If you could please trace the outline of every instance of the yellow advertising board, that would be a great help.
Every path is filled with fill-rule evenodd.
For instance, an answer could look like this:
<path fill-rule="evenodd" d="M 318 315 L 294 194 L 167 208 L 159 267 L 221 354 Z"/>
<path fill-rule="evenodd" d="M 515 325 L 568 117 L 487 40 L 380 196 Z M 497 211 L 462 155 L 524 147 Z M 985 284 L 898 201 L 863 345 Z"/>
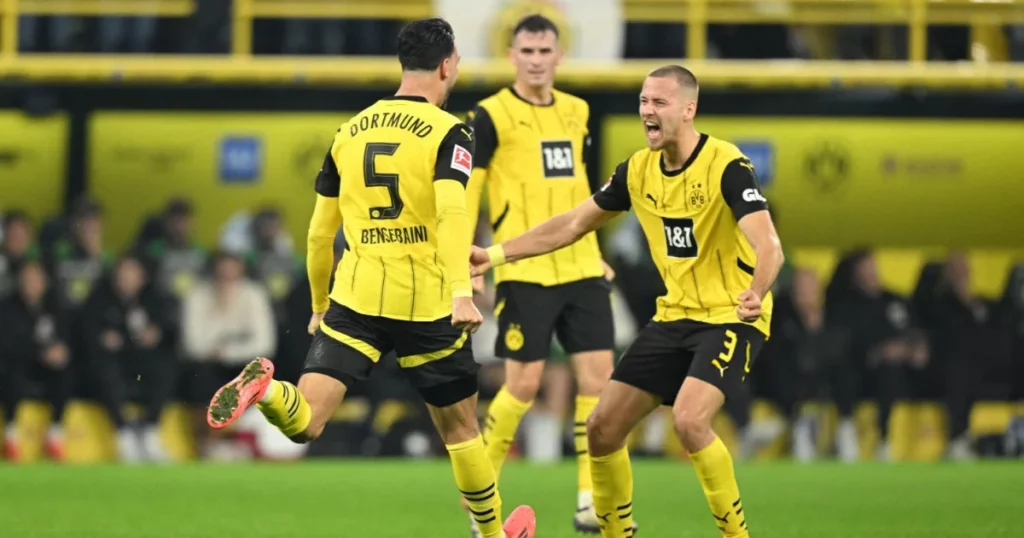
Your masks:
<path fill-rule="evenodd" d="M 788 246 L 823 246 L 845 248 L 860 246 L 910 247 L 930 246 L 1024 248 L 1020 226 L 1024 221 L 1024 171 L 1016 158 L 1024 135 L 1024 122 L 1016 120 L 798 118 L 698 116 L 697 129 L 737 144 L 752 160 L 770 203 L 777 209 L 780 232 Z M 618 163 L 646 144 L 640 118 L 636 116 L 618 116 L 607 119 L 602 126 L 602 174 L 610 175 Z"/>
<path fill-rule="evenodd" d="M 42 117 L 32 117 L 17 111 L 0 111 L 0 213 L 8 210 L 19 209 L 28 213 L 37 224 L 60 213 L 64 199 L 68 133 L 66 116 L 62 114 Z"/>
<path fill-rule="evenodd" d="M 281 211 L 288 229 L 302 250 L 315 198 L 313 184 L 336 131 L 351 115 L 347 113 L 207 113 L 110 112 L 93 115 L 89 125 L 89 190 L 105 207 L 107 215 L 107 239 L 112 248 L 125 248 L 134 237 L 145 217 L 161 210 L 169 199 L 181 196 L 192 200 L 195 210 L 196 239 L 209 246 L 215 246 L 222 224 L 240 211 L 254 212 L 264 207 L 275 207 Z"/>

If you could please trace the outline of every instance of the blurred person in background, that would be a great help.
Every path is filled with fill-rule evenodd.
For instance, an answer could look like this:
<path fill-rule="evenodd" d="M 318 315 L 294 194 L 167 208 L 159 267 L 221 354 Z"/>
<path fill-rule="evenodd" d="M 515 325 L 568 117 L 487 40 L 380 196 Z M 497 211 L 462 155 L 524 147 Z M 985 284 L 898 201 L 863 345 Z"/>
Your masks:
<path fill-rule="evenodd" d="M 179 343 L 179 333 L 181 305 L 185 297 L 202 277 L 209 263 L 207 251 L 195 241 L 193 236 L 194 224 L 193 207 L 188 200 L 179 198 L 170 201 L 162 213 L 150 219 L 143 227 L 136 242 L 136 249 L 143 254 L 142 261 L 157 292 L 168 301 L 166 315 L 162 317 L 166 322 L 161 346 L 169 350 L 176 349 Z"/>
<path fill-rule="evenodd" d="M 16 414 L 19 424 L 9 423 L 5 438 L 9 456 L 15 456 L 18 441 L 26 436 L 41 434 L 33 429 L 50 418 L 50 427 L 46 434 L 46 448 L 51 458 L 58 459 L 62 456 L 62 430 L 60 422 L 65 405 L 73 389 L 73 382 L 67 325 L 62 311 L 50 288 L 49 279 L 42 265 L 34 260 L 23 264 L 20 270 L 18 291 L 0 304 L 0 355 L 7 369 L 7 386 L 2 389 L 12 391 L 3 398 L 12 409 L 25 402 L 44 402 L 50 405 L 50 417 L 22 417 L 20 409 Z"/>
<path fill-rule="evenodd" d="M 896 401 L 909 398 L 913 391 L 913 373 L 928 365 L 928 352 L 926 343 L 916 335 L 909 301 L 883 288 L 873 254 L 867 250 L 858 250 L 840 262 L 826 298 L 827 323 L 839 325 L 850 331 L 851 343 L 843 371 L 835 373 L 835 393 L 840 422 L 837 440 L 840 457 L 845 461 L 855 461 L 858 456 L 857 434 L 853 414 L 856 403 L 863 398 L 874 399 L 878 407 L 878 427 L 880 439 L 877 454 L 878 459 L 887 460 L 889 456 L 887 438 L 890 413 Z"/>
<path fill-rule="evenodd" d="M 146 285 L 147 277 L 140 258 L 127 254 L 119 260 L 110 279 L 98 286 L 86 306 L 89 315 L 84 322 L 86 342 L 85 370 L 91 399 L 104 403 L 118 431 L 118 446 L 120 459 L 133 462 L 144 460 L 161 461 L 168 459 L 160 440 L 158 426 L 162 411 L 174 388 L 174 357 L 160 346 L 167 328 L 164 317 L 169 308 Z M 138 413 L 127 408 L 129 403 L 142 409 Z"/>
<path fill-rule="evenodd" d="M 1011 387 L 1010 400 L 1024 405 L 1024 264 L 1019 264 L 1011 269 L 1005 290 L 1000 305 L 1002 325 L 1006 330 L 1009 338 L 1008 355 L 1010 363 L 1009 376 Z M 1024 407 L 1018 405 L 1017 412 L 1008 429 L 1005 441 L 1007 454 L 1024 458 Z"/>
<path fill-rule="evenodd" d="M 498 477 L 521 423 L 538 396 L 554 335 L 570 357 L 577 383 L 574 423 L 575 449 L 578 461 L 577 499 L 574 523 L 576 530 L 592 534 L 600 533 L 598 517 L 593 507 L 593 488 L 587 451 L 586 420 L 597 404 L 598 396 L 610 379 L 614 360 L 614 324 L 610 298 L 612 271 L 603 261 L 596 233 L 589 233 L 580 243 L 533 260 L 496 269 L 496 307 L 499 330 L 494 353 L 505 360 L 505 383 L 488 408 L 484 431 L 487 453 Z M 585 162 L 591 140 L 588 128 L 589 105 L 580 98 L 554 89 L 556 68 L 562 58 L 558 27 L 545 16 L 531 15 L 522 19 L 512 31 L 508 58 L 517 69 L 515 84 L 481 100 L 468 117 L 476 145 L 474 168 L 465 194 L 471 225 L 475 230 L 482 194 L 487 190 L 495 243 L 514 237 L 530 227 L 587 199 L 591 193 Z M 557 402 L 547 413 L 548 430 L 559 431 L 558 414 L 564 406 Z M 565 398 L 566 382 L 556 374 L 551 385 L 556 399 Z"/>
<path fill-rule="evenodd" d="M 815 432 L 818 424 L 815 417 L 800 417 L 798 403 L 818 398 L 816 379 L 812 379 L 812 372 L 821 367 L 822 344 L 825 333 L 825 319 L 819 279 L 814 271 L 807 269 L 796 269 L 792 275 L 790 288 L 777 295 L 772 322 L 772 338 L 766 342 L 763 352 L 765 363 L 771 366 L 753 378 L 752 389 L 756 397 L 765 399 L 774 404 L 782 416 L 793 423 L 792 444 L 793 455 L 800 461 L 812 460 L 816 454 Z M 785 423 L 775 420 L 753 426 L 744 442 L 748 444 L 748 454 L 775 440 L 784 429 Z"/>
<path fill-rule="evenodd" d="M 949 443 L 947 457 L 957 461 L 974 459 L 974 448 L 968 430 L 970 411 L 990 373 L 998 370 L 997 355 L 1005 349 L 1000 345 L 1002 340 L 995 327 L 995 305 L 978 297 L 970 288 L 970 271 L 966 253 L 956 252 L 949 256 L 943 267 L 942 279 L 934 299 L 934 309 L 930 317 L 929 333 L 934 367 L 925 380 L 925 385 L 937 388 L 931 396 L 944 399 L 948 416 Z M 1004 393 L 999 399 L 1006 398 Z"/>
<path fill-rule="evenodd" d="M 0 301 L 14 292 L 18 287 L 17 283 L 21 266 L 26 262 L 36 258 L 37 254 L 34 244 L 32 225 L 27 215 L 19 211 L 10 211 L 3 216 L 0 232 Z"/>
<path fill-rule="evenodd" d="M 206 406 L 218 388 L 234 378 L 241 367 L 255 357 L 271 356 L 276 351 L 276 332 L 271 303 L 266 292 L 261 286 L 245 277 L 245 266 L 241 257 L 221 251 L 213 258 L 213 275 L 209 281 L 197 284 L 185 297 L 182 315 L 182 339 L 185 356 L 189 364 L 189 402 L 195 406 L 196 437 L 202 450 L 210 430 L 206 425 Z"/>
<path fill-rule="evenodd" d="M 66 235 L 55 242 L 49 254 L 49 263 L 60 298 L 66 307 L 76 310 L 85 302 L 91 293 L 95 284 L 106 274 L 112 264 L 113 258 L 104 248 L 103 233 L 102 208 L 95 201 L 84 199 L 77 203 L 70 222 L 70 229 L 66 230 Z"/>
<path fill-rule="evenodd" d="M 248 252 L 247 259 L 251 275 L 267 291 L 273 307 L 276 322 L 278 347 L 274 355 L 278 361 L 291 361 L 297 363 L 295 367 L 301 367 L 302 353 L 294 354 L 285 353 L 289 332 L 303 333 L 300 329 L 293 331 L 296 323 L 304 323 L 308 309 L 308 302 L 300 315 L 290 316 L 288 301 L 297 282 L 300 270 L 300 264 L 296 257 L 291 237 L 284 229 L 281 215 L 276 209 L 266 208 L 256 214 L 251 223 L 251 248 Z"/>

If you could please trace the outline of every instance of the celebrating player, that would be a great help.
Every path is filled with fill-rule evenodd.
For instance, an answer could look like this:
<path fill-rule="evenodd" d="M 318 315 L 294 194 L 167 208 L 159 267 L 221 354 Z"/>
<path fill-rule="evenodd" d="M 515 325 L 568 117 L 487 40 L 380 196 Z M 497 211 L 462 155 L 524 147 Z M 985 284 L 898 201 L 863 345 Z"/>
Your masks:
<path fill-rule="evenodd" d="M 579 388 L 575 404 L 575 429 L 578 460 L 578 495 L 574 525 L 579 532 L 599 533 L 594 507 L 584 422 L 597 404 L 597 396 L 610 378 L 613 365 L 614 334 L 608 281 L 595 233 L 588 233 L 578 242 L 551 254 L 496 269 L 497 294 L 495 312 L 500 326 L 494 354 L 505 359 L 506 382 L 489 406 L 484 430 L 487 452 L 499 475 L 520 423 L 537 395 L 554 333 L 571 359 Z M 553 89 L 555 69 L 561 58 L 556 25 L 539 14 L 522 19 L 514 29 L 509 56 L 517 71 L 515 84 L 481 101 L 469 117 L 476 141 L 474 169 L 467 191 L 471 230 L 475 228 L 481 194 L 487 183 L 495 241 L 509 239 L 585 200 L 591 193 L 584 164 L 585 152 L 589 146 L 588 122 L 589 108 L 584 100 Z"/>
<path fill-rule="evenodd" d="M 230 425 L 252 403 L 289 438 L 302 443 L 316 439 L 352 384 L 365 381 L 375 363 L 392 351 L 413 385 L 420 391 L 451 458 L 456 482 L 485 537 L 533 537 L 535 520 L 532 508 L 520 507 L 510 515 L 503 528 L 501 506 L 494 470 L 487 456 L 476 418 L 478 367 L 473 358 L 469 334 L 478 328 L 483 319 L 473 304 L 467 259 L 470 248 L 464 189 L 472 169 L 473 141 L 468 127 L 442 109 L 458 75 L 459 57 L 450 25 L 439 18 L 413 22 L 403 29 L 398 38 L 398 56 L 404 73 L 395 97 L 385 98 L 359 113 L 338 131 L 315 184 L 317 196 L 308 238 L 308 265 L 314 312 L 307 329 L 315 336 L 298 386 L 272 379 L 273 365 L 266 359 L 257 359 L 212 398 L 207 420 L 214 429 Z M 335 234 L 343 223 L 348 247 L 337 270 L 334 286 L 328 297 Z"/>
<path fill-rule="evenodd" d="M 483 250 L 475 247 L 471 257 L 474 273 L 558 250 L 581 239 L 620 212 L 634 208 L 668 292 L 657 300 L 657 313 L 624 354 L 587 425 L 594 489 L 594 503 L 604 538 L 632 537 L 632 473 L 625 443 L 629 431 L 661 404 L 672 406 L 675 429 L 689 455 L 721 534 L 729 538 L 746 538 L 749 533 L 729 451 L 711 428 L 712 419 L 728 397 L 740 390 L 768 334 L 772 307 L 771 287 L 783 262 L 781 246 L 751 164 L 734 145 L 697 132 L 693 126 L 698 97 L 698 83 L 691 71 L 672 64 L 649 73 L 640 95 L 640 112 L 649 145 L 619 165 L 607 184 L 595 195 L 567 213 L 556 216 L 516 238 Z"/>

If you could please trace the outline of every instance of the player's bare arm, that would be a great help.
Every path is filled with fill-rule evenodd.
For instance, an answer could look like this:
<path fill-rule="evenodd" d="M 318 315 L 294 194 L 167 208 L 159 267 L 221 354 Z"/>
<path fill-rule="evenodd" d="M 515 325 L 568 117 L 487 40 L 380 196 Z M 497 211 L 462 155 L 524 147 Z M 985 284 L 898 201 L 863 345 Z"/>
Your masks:
<path fill-rule="evenodd" d="M 619 212 L 604 210 L 595 203 L 593 198 L 589 198 L 572 210 L 551 218 L 518 237 L 501 244 L 485 249 L 474 246 L 470 257 L 473 275 L 481 275 L 493 266 L 500 265 L 549 253 L 574 243 L 589 233 L 595 231 Z"/>
<path fill-rule="evenodd" d="M 309 279 L 312 299 L 312 315 L 307 327 L 308 334 L 314 334 L 329 306 L 329 290 L 331 274 L 334 268 L 334 255 L 333 248 L 334 240 L 342 222 L 342 217 L 338 200 L 340 193 L 340 176 L 330 152 L 316 180 L 317 197 L 307 236 L 307 274 Z"/>
<path fill-rule="evenodd" d="M 756 255 L 752 285 L 738 296 L 737 315 L 743 322 L 750 322 L 757 320 L 762 315 L 761 302 L 774 284 L 782 265 L 784 257 L 779 239 L 770 215 L 767 201 L 760 191 L 753 165 L 744 156 L 729 163 L 723 173 L 721 187 L 724 198 L 731 209 L 739 227 Z"/>

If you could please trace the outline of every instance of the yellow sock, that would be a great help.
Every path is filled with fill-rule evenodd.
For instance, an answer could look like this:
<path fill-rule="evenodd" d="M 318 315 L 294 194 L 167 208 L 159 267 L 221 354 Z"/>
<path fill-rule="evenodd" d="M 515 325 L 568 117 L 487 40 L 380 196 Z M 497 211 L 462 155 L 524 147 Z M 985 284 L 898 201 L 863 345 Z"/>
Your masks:
<path fill-rule="evenodd" d="M 481 532 L 484 537 L 503 537 L 502 523 L 501 500 L 497 487 L 495 471 L 487 457 L 482 437 L 478 436 L 472 440 L 457 444 L 446 446 L 450 456 L 457 486 L 468 503 L 473 518 L 477 523 Z"/>
<path fill-rule="evenodd" d="M 309 426 L 311 419 L 311 407 L 295 385 L 284 381 L 272 380 L 263 399 L 257 403 L 257 407 L 269 422 L 274 425 L 289 438 L 294 438 L 305 431 Z"/>
<path fill-rule="evenodd" d="M 502 468 L 522 418 L 531 407 L 533 402 L 521 402 L 509 393 L 504 385 L 490 404 L 485 422 L 483 437 L 486 444 L 486 453 L 492 464 L 496 477 L 500 477 Z"/>
<path fill-rule="evenodd" d="M 725 538 L 745 538 L 749 537 L 737 483 L 734 475 L 733 462 L 727 448 L 717 436 L 712 444 L 697 452 L 689 455 L 719 529 Z"/>
<path fill-rule="evenodd" d="M 593 484 L 590 466 L 590 458 L 588 452 L 589 445 L 586 432 L 586 421 L 598 403 L 598 396 L 577 396 L 575 402 L 575 413 L 574 434 L 575 446 L 578 463 L 578 491 L 581 497 L 588 495 L 593 489 Z"/>
<path fill-rule="evenodd" d="M 631 538 L 634 532 L 633 528 L 632 507 L 633 481 L 631 466 L 627 449 L 625 447 L 607 456 L 591 457 L 591 468 L 593 480 L 593 502 L 602 531 L 602 538 Z"/>

